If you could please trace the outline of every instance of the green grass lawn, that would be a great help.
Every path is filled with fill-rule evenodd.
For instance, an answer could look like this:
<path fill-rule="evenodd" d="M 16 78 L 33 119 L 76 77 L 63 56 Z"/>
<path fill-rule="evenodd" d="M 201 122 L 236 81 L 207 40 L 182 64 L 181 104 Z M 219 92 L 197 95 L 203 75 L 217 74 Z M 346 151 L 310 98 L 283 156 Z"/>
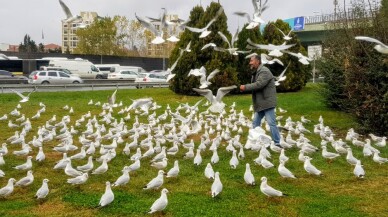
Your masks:
<path fill-rule="evenodd" d="M 354 155 L 362 161 L 366 172 L 366 178 L 362 180 L 356 178 L 353 174 L 353 167 L 346 162 L 345 155 L 329 163 L 321 155 L 320 151 L 311 155 L 313 164 L 325 174 L 319 177 L 307 174 L 303 167 L 303 163 L 297 160 L 298 152 L 296 147 L 285 152 L 290 158 L 286 165 L 298 178 L 294 180 L 281 178 L 277 171 L 279 153 L 272 153 L 271 161 L 276 167 L 268 169 L 253 164 L 253 160 L 258 156 L 257 152 L 245 150 L 246 158 L 241 160 L 237 169 L 231 169 L 229 165 L 231 154 L 224 149 L 227 144 L 224 140 L 218 150 L 220 162 L 212 167 L 219 172 L 224 189 L 218 197 L 212 198 L 209 192 L 213 181 L 205 179 L 204 170 L 212 155 L 208 150 L 202 153 L 203 163 L 199 166 L 194 166 L 192 159 L 184 159 L 185 150 L 182 146 L 176 156 L 168 156 L 168 165 L 166 171 L 172 167 L 175 160 L 179 160 L 180 172 L 179 177 L 170 179 L 165 178 L 163 186 L 170 191 L 168 195 L 169 204 L 164 211 L 152 214 L 156 216 L 388 216 L 388 164 L 379 165 L 373 161 L 371 157 L 363 157 L 361 148 L 351 145 Z M 0 198 L 0 216 L 145 216 L 152 204 L 160 195 L 160 190 L 142 190 L 143 186 L 157 175 L 158 170 L 149 166 L 150 159 L 141 159 L 141 170 L 130 173 L 131 181 L 125 186 L 112 188 L 116 198 L 109 206 L 97 208 L 101 195 L 105 192 L 105 181 L 114 182 L 122 173 L 122 168 L 133 163 L 122 152 L 125 143 L 118 146 L 117 155 L 109 164 L 109 171 L 100 175 L 89 175 L 89 179 L 84 185 L 74 186 L 66 183 L 68 176 L 61 170 L 52 170 L 56 162 L 62 158 L 62 154 L 51 149 L 61 142 L 54 140 L 43 144 L 46 160 L 40 163 L 33 161 L 34 181 L 29 187 L 16 187 L 11 195 L 5 198 Z M 69 113 L 61 108 L 66 104 L 74 108 L 69 127 L 89 111 L 99 119 L 98 114 L 102 112 L 102 107 L 86 105 L 89 100 L 107 102 L 107 98 L 114 91 L 91 91 L 93 92 L 33 93 L 29 102 L 22 104 L 21 113 L 31 118 L 39 109 L 39 102 L 46 104 L 46 112 L 41 115 L 40 119 L 31 121 L 33 129 L 27 134 L 26 141 L 31 141 L 33 136 L 37 134 L 38 126 L 42 126 L 56 113 L 58 123 L 63 116 Z M 302 115 L 311 120 L 305 127 L 311 131 L 321 115 L 324 119 L 325 125 L 330 127 L 336 134 L 335 139 L 344 138 L 348 129 L 357 126 L 351 115 L 326 108 L 318 92 L 320 87 L 310 84 L 298 93 L 278 93 L 278 106 L 287 110 L 281 123 L 288 117 L 297 122 Z M 166 88 L 148 88 L 139 90 L 117 90 L 117 101 L 122 101 L 125 106 L 131 105 L 133 99 L 152 97 L 162 108 L 156 111 L 157 115 L 162 114 L 168 103 L 174 111 L 180 102 L 193 104 L 203 98 L 178 95 Z M 0 179 L 0 187 L 5 186 L 9 178 L 13 177 L 18 180 L 26 175 L 26 171 L 19 171 L 12 168 L 25 162 L 26 157 L 13 155 L 12 151 L 21 149 L 20 145 L 8 144 L 9 154 L 3 157 L 6 163 L 0 167 L 7 175 Z M 250 118 L 252 114 L 247 110 L 251 104 L 251 95 L 230 95 L 223 99 L 228 106 L 235 102 L 237 112 L 243 111 L 246 116 Z M 269 185 L 290 195 L 280 198 L 269 198 L 259 191 L 261 176 L 267 176 Z M 13 110 L 20 100 L 16 94 L 0 94 L 0 116 Z M 46 199 L 39 201 L 33 197 L 40 187 L 44 178 L 48 178 L 50 191 Z M 250 163 L 252 171 L 256 179 L 256 186 L 246 186 L 243 177 L 246 163 Z M 15 130 L 8 128 L 8 121 L 0 121 L 0 143 L 6 142 L 7 138 L 13 135 Z M 312 133 L 306 135 L 316 147 L 320 147 L 320 136 Z M 244 128 L 244 133 L 239 141 L 244 145 L 247 138 L 248 128 Z M 128 114 L 116 114 L 122 108 L 115 108 L 113 114 L 118 120 Z M 87 159 L 72 161 L 73 167 L 85 164 Z M 125 123 L 131 130 L 135 115 L 131 110 L 131 120 Z M 196 147 L 200 144 L 200 135 L 188 137 L 194 139 Z M 388 157 L 387 147 L 379 148 L 383 157 Z M 73 137 L 74 145 L 81 146 L 77 135 Z M 34 147 L 30 155 L 35 157 L 38 150 Z M 146 117 L 139 117 L 140 122 L 147 123 Z M 102 144 L 110 144 L 111 140 L 103 140 Z M 68 152 L 68 157 L 80 151 Z M 132 142 L 130 138 L 124 137 L 125 142 Z M 95 161 L 94 168 L 101 164 Z M 171 148 L 172 144 L 167 142 L 166 146 Z M 200 106 L 201 112 L 207 108 Z M 7 116 L 14 121 L 16 117 Z M 328 145 L 329 151 L 335 151 Z M 95 156 L 99 157 L 98 148 Z M 294 139 L 299 138 L 293 134 Z"/>

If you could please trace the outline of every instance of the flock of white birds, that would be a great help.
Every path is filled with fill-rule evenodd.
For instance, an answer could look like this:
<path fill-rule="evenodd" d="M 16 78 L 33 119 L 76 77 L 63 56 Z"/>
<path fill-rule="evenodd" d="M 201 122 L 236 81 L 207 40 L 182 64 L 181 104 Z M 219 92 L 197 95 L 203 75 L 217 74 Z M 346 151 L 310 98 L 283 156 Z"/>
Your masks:
<path fill-rule="evenodd" d="M 169 168 L 169 157 L 184 152 L 184 161 L 193 161 L 193 165 L 201 166 L 206 160 L 210 160 L 204 171 L 205 178 L 214 180 L 210 188 L 212 198 L 218 196 L 223 191 L 222 174 L 212 169 L 218 162 L 228 160 L 231 168 L 236 169 L 242 160 L 246 162 L 246 169 L 243 176 L 246 185 L 255 185 L 256 179 L 252 173 L 250 162 L 268 169 L 275 167 L 271 160 L 277 154 L 280 162 L 277 169 L 281 177 L 296 179 L 296 175 L 285 166 L 289 158 L 286 154 L 287 149 L 298 149 L 300 153 L 297 159 L 303 163 L 305 171 L 310 174 L 319 176 L 324 173 L 313 164 L 310 155 L 321 150 L 321 156 L 329 161 L 345 156 L 348 163 L 354 166 L 353 174 L 358 178 L 365 178 L 365 173 L 360 160 L 353 156 L 352 149 L 361 149 L 365 157 L 370 157 L 378 164 L 386 163 L 388 159 L 380 156 L 380 150 L 386 147 L 386 137 L 380 137 L 370 134 L 370 139 L 359 140 L 360 136 L 351 128 L 344 140 L 334 138 L 335 133 L 324 122 L 322 116 L 314 127 L 313 132 L 322 138 L 320 146 L 312 144 L 306 135 L 312 133 L 303 125 L 311 121 L 302 116 L 300 121 L 293 121 L 290 117 L 285 120 L 285 124 L 278 127 L 286 130 L 286 138 L 282 135 L 280 144 L 283 148 L 276 146 L 266 132 L 270 129 L 264 122 L 263 128 L 251 129 L 251 117 L 246 117 L 243 111 L 237 112 L 235 102 L 227 108 L 221 99 L 237 86 L 220 87 L 215 97 L 207 87 L 211 84 L 210 80 L 219 70 L 214 71 L 207 76 L 205 68 L 193 69 L 188 75 L 201 76 L 201 87 L 192 89 L 208 100 L 201 106 L 202 100 L 193 105 L 180 104 L 174 109 L 169 107 L 163 108 L 151 98 L 134 99 L 131 105 L 125 106 L 122 102 L 116 103 L 116 90 L 109 99 L 108 103 L 95 102 L 91 101 L 87 104 L 93 108 L 101 108 L 101 113 L 93 115 L 90 111 L 85 114 L 76 114 L 74 108 L 64 105 L 63 110 L 69 112 L 61 117 L 54 115 L 43 126 L 33 126 L 33 121 L 40 119 L 40 115 L 46 111 L 46 106 L 41 102 L 39 111 L 32 118 L 22 114 L 20 103 L 15 109 L 0 117 L 0 125 L 8 121 L 8 130 L 15 130 L 14 135 L 8 138 L 0 138 L 3 142 L 0 152 L 0 177 L 7 177 L 7 171 L 1 170 L 1 165 L 5 164 L 8 158 L 25 157 L 27 161 L 20 165 L 14 165 L 13 169 L 27 171 L 27 175 L 18 179 L 9 176 L 8 184 L 0 189 L 0 197 L 6 197 L 12 194 L 15 187 L 26 188 L 34 182 L 33 168 L 39 170 L 34 161 L 44 163 L 46 159 L 45 151 L 49 152 L 48 142 L 57 144 L 51 151 L 62 153 L 63 157 L 52 169 L 62 171 L 68 176 L 67 183 L 73 185 L 86 185 L 90 175 L 102 175 L 109 170 L 109 163 L 114 162 L 117 154 L 127 155 L 132 164 L 123 165 L 122 174 L 113 184 L 107 180 L 105 189 L 98 206 L 105 207 L 114 201 L 114 193 L 111 187 L 119 187 L 130 183 L 130 174 L 148 165 L 159 170 L 156 176 L 144 186 L 144 190 L 157 189 L 162 188 L 160 197 L 151 206 L 149 214 L 164 210 L 168 204 L 167 195 L 169 191 L 163 187 L 164 179 L 178 177 L 180 172 L 179 160 L 175 160 L 173 166 Z M 262 24 L 261 13 L 268 7 L 266 2 L 262 6 L 260 1 L 252 0 L 255 12 L 252 18 L 246 13 L 236 11 L 236 15 L 245 16 L 249 19 L 248 29 Z M 282 55 L 282 51 L 294 45 L 260 45 L 248 40 L 249 46 L 256 49 L 267 49 L 270 55 L 277 57 Z M 287 194 L 270 186 L 266 177 L 261 177 L 260 192 L 269 197 L 279 197 Z M 163 31 L 155 30 L 150 22 L 143 18 L 136 16 L 140 22 L 155 33 L 154 43 L 164 43 Z M 219 51 L 226 51 L 234 55 L 239 52 L 232 46 L 237 39 L 237 32 L 230 43 L 222 33 L 218 33 L 230 47 L 222 50 L 213 44 L 205 45 Z M 185 27 L 191 31 L 201 33 L 200 39 L 210 34 L 209 27 L 223 11 L 222 6 L 213 20 L 202 29 Z M 49 179 L 45 178 L 35 196 L 39 199 L 45 198 L 49 193 Z M 221 148 L 231 153 L 230 159 L 221 159 L 217 153 Z M 181 51 L 180 56 L 169 70 L 173 70 L 184 52 L 190 52 L 190 43 Z M 286 52 L 297 57 L 304 64 L 308 64 L 309 59 L 303 55 Z M 257 153 L 257 159 L 246 159 L 244 153 L 248 151 Z M 71 162 L 87 159 L 87 164 L 74 168 Z M 269 64 L 280 61 L 263 54 L 262 58 Z M 26 140 L 33 128 L 38 129 L 32 140 Z M 27 102 L 31 93 L 25 96 L 15 91 L 22 98 L 21 103 Z M 212 159 L 202 159 L 204 152 L 212 152 Z M 199 135 L 201 139 L 199 143 L 189 139 L 193 135 Z M 248 135 L 245 144 L 241 143 L 241 135 Z M 167 25 L 177 25 L 163 21 L 164 14 L 158 20 Z M 375 50 L 385 51 L 386 47 L 380 44 Z M 146 116 L 147 122 L 140 122 L 138 116 Z M 290 34 L 283 33 L 286 40 L 290 40 Z M 208 107 L 205 111 L 200 112 L 200 106 Z M 285 80 L 284 71 L 278 80 Z M 14 151 L 11 153 L 7 150 L 10 145 Z M 278 114 L 287 112 L 279 108 Z M 81 115 L 78 119 L 72 120 L 76 115 Z M 67 13 L 70 20 L 73 16 Z M 116 115 L 122 116 L 119 120 Z M 61 6 L 65 4 L 60 0 Z M 252 106 L 249 111 L 253 113 Z M 366 38 L 356 38 L 362 40 Z"/>
<path fill-rule="evenodd" d="M 214 113 L 209 102 L 203 103 L 201 99 L 195 105 L 180 104 L 174 109 L 167 105 L 164 109 L 151 98 L 144 98 L 133 100 L 132 104 L 125 106 L 122 102 L 116 103 L 116 90 L 109 99 L 109 103 L 94 102 L 91 99 L 88 105 L 91 109 L 100 108 L 101 112 L 97 115 L 90 112 L 83 114 L 77 114 L 74 108 L 66 105 L 62 108 L 64 112 L 63 116 L 54 115 L 41 126 L 33 126 L 33 121 L 41 118 L 40 114 L 46 112 L 46 105 L 40 102 L 40 110 L 31 118 L 21 112 L 22 108 L 19 103 L 15 109 L 0 118 L 0 124 L 15 131 L 13 136 L 0 139 L 5 142 L 0 150 L 0 167 L 6 163 L 8 159 L 26 157 L 25 164 L 13 165 L 13 169 L 27 171 L 27 176 L 16 179 L 9 176 L 8 184 L 0 189 L 0 197 L 6 197 L 12 194 L 15 187 L 26 188 L 34 182 L 33 169 L 37 171 L 46 160 L 46 152 L 61 152 L 63 156 L 52 169 L 61 171 L 69 177 L 64 182 L 73 185 L 87 185 L 89 176 L 102 175 L 108 171 L 110 163 L 119 164 L 115 159 L 116 155 L 126 155 L 131 163 L 123 162 L 122 175 L 112 182 L 106 181 L 106 192 L 102 195 L 98 206 L 102 207 L 114 202 L 114 192 L 111 187 L 119 187 L 130 183 L 130 174 L 144 167 L 152 166 L 158 170 L 157 175 L 144 186 L 144 190 L 162 189 L 160 197 L 152 205 L 149 211 L 151 213 L 164 210 L 168 203 L 167 195 L 169 191 L 163 187 L 164 179 L 178 177 L 180 172 L 179 161 L 193 161 L 193 166 L 200 166 L 208 161 L 204 173 L 205 178 L 214 180 L 210 188 L 212 198 L 217 196 L 223 191 L 222 174 L 212 168 L 221 161 L 228 161 L 232 170 L 237 168 L 242 160 L 247 168 L 243 175 L 246 185 L 255 185 L 256 179 L 252 173 L 250 162 L 267 169 L 276 167 L 270 159 L 279 157 L 278 173 L 281 177 L 296 179 L 296 175 L 285 166 L 289 158 L 286 154 L 288 149 L 299 149 L 298 160 L 303 162 L 305 171 L 310 174 L 319 176 L 324 173 L 312 163 L 311 155 L 321 150 L 321 156 L 330 162 L 337 158 L 346 158 L 347 162 L 354 166 L 353 174 L 358 178 L 365 178 L 365 173 L 360 160 L 352 155 L 352 149 L 361 149 L 364 157 L 370 157 L 378 164 L 386 163 L 388 159 L 380 156 L 380 151 L 386 147 L 386 137 L 379 137 L 372 134 L 364 140 L 351 128 L 345 139 L 334 139 L 335 133 L 326 125 L 321 117 L 311 132 L 303 126 L 310 121 L 303 116 L 298 121 L 294 121 L 289 117 L 285 120 L 285 124 L 278 127 L 286 130 L 286 136 L 281 138 L 281 148 L 275 145 L 267 132 L 269 128 L 264 121 L 262 127 L 251 129 L 251 117 L 245 116 L 243 111 L 237 112 L 235 103 Z M 270 186 L 266 177 L 261 177 L 260 191 L 269 197 L 285 196 L 285 193 Z M 39 199 L 45 198 L 49 193 L 49 179 L 45 178 L 35 196 Z M 313 145 L 307 136 L 312 133 L 319 134 L 322 140 L 320 145 Z M 217 151 L 231 152 L 229 160 L 220 158 Z M 257 153 L 257 159 L 247 159 L 244 154 L 249 151 Z M 71 162 L 88 160 L 86 164 L 74 168 Z M 33 127 L 37 130 L 31 141 L 27 140 Z M 213 153 L 211 159 L 203 159 L 202 155 L 207 152 Z M 286 110 L 278 108 L 279 122 Z M 194 135 L 200 135 L 200 143 L 189 138 Z M 7 171 L 0 170 L 0 177 L 7 177 Z M 176 159 L 171 167 L 168 160 L 171 156 Z M 242 144 L 242 135 L 247 135 L 246 143 Z M 146 121 L 140 123 L 139 116 L 145 116 Z M 184 159 L 177 159 L 176 156 L 181 156 L 184 151 Z M 80 118 L 72 120 L 76 115 Z M 249 111 L 253 113 L 252 106 Z M 8 147 L 15 151 L 9 151 Z"/>

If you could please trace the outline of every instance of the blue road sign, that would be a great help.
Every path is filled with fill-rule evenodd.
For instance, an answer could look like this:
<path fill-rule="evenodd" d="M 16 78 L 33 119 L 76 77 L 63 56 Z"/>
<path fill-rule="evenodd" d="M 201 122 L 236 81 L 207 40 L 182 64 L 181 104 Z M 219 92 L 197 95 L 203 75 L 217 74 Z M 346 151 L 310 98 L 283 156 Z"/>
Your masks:
<path fill-rule="evenodd" d="M 298 31 L 304 30 L 305 18 L 303 17 L 295 17 L 294 20 L 294 25 L 293 30 Z"/>

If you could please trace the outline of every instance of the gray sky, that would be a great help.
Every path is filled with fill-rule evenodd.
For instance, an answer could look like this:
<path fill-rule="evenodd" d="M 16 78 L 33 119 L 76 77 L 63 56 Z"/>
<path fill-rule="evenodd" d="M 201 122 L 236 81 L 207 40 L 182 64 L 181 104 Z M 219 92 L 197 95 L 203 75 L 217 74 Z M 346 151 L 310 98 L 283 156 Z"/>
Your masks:
<path fill-rule="evenodd" d="M 65 18 L 65 14 L 62 10 L 58 0 L 0 0 L 0 27 L 1 31 L 0 36 L 0 43 L 18 44 L 22 41 L 25 34 L 29 34 L 36 43 L 53 43 L 61 45 L 61 20 Z M 101 16 L 111 16 L 118 15 L 125 16 L 129 19 L 135 19 L 135 12 L 140 16 L 148 16 L 157 17 L 161 11 L 160 8 L 165 7 L 170 14 L 178 14 L 182 19 L 187 19 L 192 8 L 200 3 L 206 8 L 212 0 L 109 0 L 63 0 L 70 9 L 73 15 L 79 15 L 81 11 L 95 11 Z M 333 0 L 269 0 L 269 9 L 262 14 L 265 21 L 272 21 L 279 18 L 284 19 L 302 16 L 311 16 L 320 13 L 331 13 L 334 11 Z M 228 17 L 228 23 L 229 31 L 235 31 L 238 25 L 243 25 L 247 20 L 231 14 L 236 11 L 245 11 L 251 13 L 253 12 L 251 0 L 219 0 L 224 7 L 225 12 Z M 44 39 L 42 39 L 42 29 L 44 33 Z"/>

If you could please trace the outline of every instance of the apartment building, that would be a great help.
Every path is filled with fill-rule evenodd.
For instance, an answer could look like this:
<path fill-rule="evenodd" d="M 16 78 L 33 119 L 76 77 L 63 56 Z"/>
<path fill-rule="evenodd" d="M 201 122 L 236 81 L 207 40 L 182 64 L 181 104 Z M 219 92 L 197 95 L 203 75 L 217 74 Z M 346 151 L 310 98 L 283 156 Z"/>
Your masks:
<path fill-rule="evenodd" d="M 94 22 L 95 18 L 99 15 L 95 12 L 81 12 L 80 14 L 80 18 L 69 22 L 65 21 L 67 20 L 62 20 L 62 52 L 64 53 L 68 51 L 73 52 L 73 51 L 77 46 L 78 42 L 78 38 L 76 34 L 78 28 L 84 28 Z"/>

